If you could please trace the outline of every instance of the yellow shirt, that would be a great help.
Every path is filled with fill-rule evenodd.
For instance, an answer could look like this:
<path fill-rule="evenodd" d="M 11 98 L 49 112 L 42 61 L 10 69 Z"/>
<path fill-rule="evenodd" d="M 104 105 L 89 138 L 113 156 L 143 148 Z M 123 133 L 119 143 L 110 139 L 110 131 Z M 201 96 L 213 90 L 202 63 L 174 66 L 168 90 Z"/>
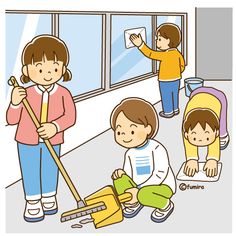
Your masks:
<path fill-rule="evenodd" d="M 157 51 L 150 49 L 144 42 L 139 48 L 140 51 L 148 58 L 160 61 L 159 76 L 159 80 L 162 81 L 173 81 L 181 78 L 181 74 L 184 70 L 185 68 L 185 64 L 184 59 L 181 53 L 175 48 L 169 49 L 165 51 Z"/>
<path fill-rule="evenodd" d="M 192 110 L 198 108 L 209 109 L 213 111 L 214 111 L 218 118 L 220 117 L 221 108 L 221 104 L 219 100 L 214 96 L 210 94 L 206 93 L 201 93 L 194 95 L 189 101 L 185 109 L 184 115 L 184 119 L 185 119 L 188 113 Z M 220 158 L 220 145 L 219 136 L 218 136 L 213 143 L 208 146 L 208 154 L 206 159 L 209 160 L 209 159 L 213 159 L 218 161 Z M 189 142 L 186 138 L 185 140 L 184 133 L 183 135 L 186 158 L 188 160 L 193 159 L 198 160 L 198 147 L 191 144 Z"/>

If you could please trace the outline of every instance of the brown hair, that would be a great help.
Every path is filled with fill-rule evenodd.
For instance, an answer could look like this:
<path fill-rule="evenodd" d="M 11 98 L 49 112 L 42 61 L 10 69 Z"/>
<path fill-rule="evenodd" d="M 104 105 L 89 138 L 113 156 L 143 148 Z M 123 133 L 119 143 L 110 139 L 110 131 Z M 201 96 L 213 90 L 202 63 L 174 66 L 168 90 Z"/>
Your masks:
<path fill-rule="evenodd" d="M 186 118 L 183 123 L 183 130 L 184 132 L 188 132 L 191 127 L 191 130 L 199 123 L 204 130 L 206 129 L 206 124 L 208 124 L 211 128 L 213 131 L 218 130 L 219 130 L 220 125 L 219 124 L 219 119 L 215 113 L 212 110 L 208 109 L 194 109 L 187 114 Z"/>
<path fill-rule="evenodd" d="M 56 37 L 51 35 L 41 35 L 36 37 L 26 45 L 23 51 L 21 61 L 22 59 L 22 64 L 23 66 L 29 64 L 30 64 L 41 61 L 46 55 L 47 60 L 54 60 L 56 59 L 63 62 L 63 65 L 67 68 L 67 66 L 69 62 L 69 54 L 68 49 L 66 45 L 63 41 Z M 63 76 L 63 81 L 70 81 L 71 79 L 71 72 L 67 69 Z M 22 83 L 26 83 L 30 81 L 30 78 L 26 76 L 23 74 L 21 78 Z"/>
<path fill-rule="evenodd" d="M 110 121 L 112 129 L 115 130 L 116 122 L 117 118 L 121 111 L 122 112 L 123 112 L 126 117 L 133 122 L 139 124 L 144 125 L 146 128 L 149 124 L 150 125 L 152 129 L 150 134 L 149 134 L 147 138 L 151 138 L 154 137 L 157 132 L 158 128 L 158 117 L 156 112 L 153 106 L 148 102 L 142 99 L 138 98 L 128 98 L 123 100 L 122 99 L 121 103 L 116 106 L 112 112 Z"/>
<path fill-rule="evenodd" d="M 170 41 L 169 45 L 171 49 L 172 48 L 177 48 L 180 43 L 181 39 L 181 32 L 178 26 L 174 24 L 168 23 L 164 23 L 166 24 L 162 24 L 157 28 L 156 33 L 157 36 L 159 32 L 160 34 L 160 35 L 166 39 L 169 39 Z"/>

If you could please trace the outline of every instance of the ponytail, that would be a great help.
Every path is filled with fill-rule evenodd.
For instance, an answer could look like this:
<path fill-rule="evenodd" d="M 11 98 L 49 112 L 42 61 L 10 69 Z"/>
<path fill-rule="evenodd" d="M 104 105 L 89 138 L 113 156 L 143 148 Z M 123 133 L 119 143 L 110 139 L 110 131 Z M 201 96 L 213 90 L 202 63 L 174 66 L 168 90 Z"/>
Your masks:
<path fill-rule="evenodd" d="M 30 78 L 29 77 L 24 75 L 23 73 L 20 78 L 21 82 L 24 84 L 30 82 Z"/>
<path fill-rule="evenodd" d="M 63 82 L 66 82 L 71 80 L 72 79 L 72 75 L 69 69 L 66 69 L 66 71 L 63 76 Z"/>

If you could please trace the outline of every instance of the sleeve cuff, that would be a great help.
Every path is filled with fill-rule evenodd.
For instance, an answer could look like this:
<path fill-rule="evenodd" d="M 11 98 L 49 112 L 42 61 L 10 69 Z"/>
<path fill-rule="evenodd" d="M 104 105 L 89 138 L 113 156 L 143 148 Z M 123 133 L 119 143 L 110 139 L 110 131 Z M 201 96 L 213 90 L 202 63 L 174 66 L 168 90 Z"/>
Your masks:
<path fill-rule="evenodd" d="M 137 48 L 142 49 L 144 45 L 144 42 Z"/>
<path fill-rule="evenodd" d="M 197 160 L 197 162 L 199 158 L 197 157 L 187 157 L 187 161 L 190 160 Z"/>
<path fill-rule="evenodd" d="M 13 105 L 11 102 L 10 107 L 10 108 L 17 109 L 20 107 L 21 107 L 21 103 L 17 105 Z"/>
<path fill-rule="evenodd" d="M 219 160 L 219 158 L 215 157 L 207 157 L 206 160 L 214 160 L 218 162 Z"/>
<path fill-rule="evenodd" d="M 57 122 L 53 121 L 52 122 L 57 128 L 57 132 L 60 132 L 60 127 Z"/>

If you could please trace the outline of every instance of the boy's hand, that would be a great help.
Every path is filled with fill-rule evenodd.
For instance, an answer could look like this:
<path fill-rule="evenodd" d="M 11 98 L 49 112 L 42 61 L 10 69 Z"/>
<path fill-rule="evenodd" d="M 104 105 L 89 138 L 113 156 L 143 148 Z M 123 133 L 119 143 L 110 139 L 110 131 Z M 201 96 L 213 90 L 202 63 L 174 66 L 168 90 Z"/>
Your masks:
<path fill-rule="evenodd" d="M 143 42 L 142 38 L 140 34 L 139 35 L 133 34 L 131 34 L 130 39 L 133 44 L 137 47 L 140 47 L 141 46 Z"/>
<path fill-rule="evenodd" d="M 125 203 L 131 204 L 135 204 L 134 203 L 138 202 L 137 195 L 137 194 L 139 190 L 139 189 L 134 187 L 134 188 L 127 189 L 125 192 L 133 194 L 132 195 L 132 199 L 129 201 Z"/>
<path fill-rule="evenodd" d="M 40 137 L 44 139 L 49 139 L 54 136 L 57 132 L 57 128 L 55 124 L 51 123 L 44 123 L 40 125 L 42 126 L 41 127 L 37 129 L 37 131 Z"/>
<path fill-rule="evenodd" d="M 11 99 L 11 103 L 16 106 L 20 104 L 23 99 L 27 96 L 26 94 L 26 90 L 22 87 L 16 87 L 12 90 Z"/>
<path fill-rule="evenodd" d="M 193 177 L 195 174 L 195 173 L 199 171 L 199 167 L 198 162 L 197 160 L 188 160 L 185 165 L 184 172 L 187 176 Z"/>
<path fill-rule="evenodd" d="M 212 159 L 211 159 L 207 161 L 204 166 L 203 170 L 206 171 L 206 175 L 209 177 L 213 177 L 217 175 L 218 173 L 218 162 L 216 160 Z"/>
<path fill-rule="evenodd" d="M 118 169 L 116 170 L 112 173 L 111 179 L 112 178 L 114 180 L 115 180 L 122 177 L 123 174 L 126 174 L 124 170 L 122 169 Z"/>

